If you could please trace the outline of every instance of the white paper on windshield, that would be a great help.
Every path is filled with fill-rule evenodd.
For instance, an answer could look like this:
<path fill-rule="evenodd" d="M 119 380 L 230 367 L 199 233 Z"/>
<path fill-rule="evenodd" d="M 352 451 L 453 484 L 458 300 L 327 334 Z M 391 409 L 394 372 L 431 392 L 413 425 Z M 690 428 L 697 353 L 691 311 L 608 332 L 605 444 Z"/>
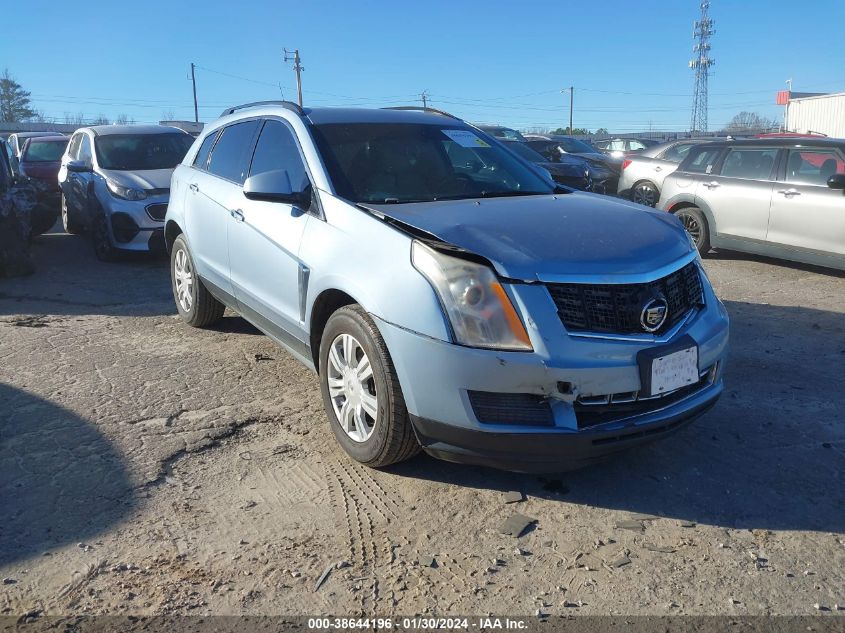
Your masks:
<path fill-rule="evenodd" d="M 472 132 L 467 130 L 462 130 L 446 129 L 441 131 L 442 133 L 461 146 L 467 148 L 488 148 L 491 146 Z"/>

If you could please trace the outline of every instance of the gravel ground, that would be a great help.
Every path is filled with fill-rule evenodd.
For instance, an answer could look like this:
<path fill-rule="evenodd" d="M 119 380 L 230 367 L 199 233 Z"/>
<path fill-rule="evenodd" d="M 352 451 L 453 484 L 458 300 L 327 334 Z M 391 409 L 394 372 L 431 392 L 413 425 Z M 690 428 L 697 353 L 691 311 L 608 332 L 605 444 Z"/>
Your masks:
<path fill-rule="evenodd" d="M 808 614 L 845 607 L 845 428 L 842 409 L 845 384 L 845 274 L 729 254 L 708 257 L 705 266 L 732 316 L 732 348 L 725 395 L 713 411 L 673 436 L 599 466 L 548 478 L 442 463 L 425 456 L 380 472 L 353 464 L 336 445 L 324 416 L 316 377 L 233 313 L 213 330 L 190 330 L 175 317 L 166 261 L 143 259 L 108 265 L 95 261 L 84 239 L 55 232 L 36 239 L 33 252 L 38 271 L 32 278 L 0 281 L 0 583 L 0 615 L 42 614 L 458 614 L 498 612 L 507 604 L 512 614 Z M 537 520 L 520 538 L 500 534 L 499 526 L 516 511 Z M 507 491 L 523 492 L 523 502 L 505 504 Z"/>

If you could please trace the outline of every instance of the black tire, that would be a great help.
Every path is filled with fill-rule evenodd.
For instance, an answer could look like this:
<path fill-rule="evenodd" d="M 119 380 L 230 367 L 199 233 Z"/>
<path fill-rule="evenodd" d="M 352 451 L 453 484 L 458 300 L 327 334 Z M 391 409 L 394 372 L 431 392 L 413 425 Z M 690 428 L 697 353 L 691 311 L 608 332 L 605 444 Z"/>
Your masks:
<path fill-rule="evenodd" d="M 77 218 L 77 214 L 76 211 L 68 207 L 67 201 L 64 194 L 62 192 L 61 201 L 61 215 L 63 228 L 66 233 L 75 235 L 83 233 L 83 227 Z"/>
<path fill-rule="evenodd" d="M 330 425 L 340 445 L 353 459 L 368 466 L 378 468 L 409 459 L 420 451 L 405 404 L 398 378 L 387 347 L 371 318 L 361 306 L 354 304 L 338 309 L 328 320 L 320 343 L 319 368 L 322 395 Z M 372 367 L 372 382 L 377 400 L 377 413 L 370 436 L 364 441 L 353 440 L 342 427 L 334 408 L 333 401 L 329 391 L 329 355 L 332 344 L 342 334 L 352 335 L 369 360 Z"/>
<path fill-rule="evenodd" d="M 57 219 L 54 211 L 49 210 L 51 209 L 39 209 L 38 212 L 33 211 L 33 218 L 31 230 L 31 237 L 36 237 L 45 233 L 55 225 Z"/>
<path fill-rule="evenodd" d="M 114 245 L 110 236 L 110 230 L 107 217 L 102 209 L 98 209 L 94 216 L 91 229 L 91 237 L 94 253 L 98 260 L 105 262 L 116 262 L 120 257 L 120 252 Z"/>
<path fill-rule="evenodd" d="M 640 181 L 634 185 L 631 190 L 631 201 L 651 207 L 655 207 L 659 199 L 659 191 L 656 185 L 649 181 Z"/>
<path fill-rule="evenodd" d="M 186 241 L 181 234 L 174 241 L 170 257 L 171 284 L 175 302 L 180 317 L 185 323 L 198 328 L 206 327 L 218 321 L 222 318 L 226 306 L 212 296 L 196 273 L 194 262 Z M 190 301 L 187 306 L 182 306 L 177 285 L 177 261 L 180 261 L 183 256 L 188 271 L 192 278 L 189 291 Z"/>
<path fill-rule="evenodd" d="M 683 223 L 684 227 L 692 237 L 700 254 L 704 256 L 711 250 L 709 228 L 706 218 L 703 213 L 698 207 L 692 206 L 687 206 L 672 212 Z"/>

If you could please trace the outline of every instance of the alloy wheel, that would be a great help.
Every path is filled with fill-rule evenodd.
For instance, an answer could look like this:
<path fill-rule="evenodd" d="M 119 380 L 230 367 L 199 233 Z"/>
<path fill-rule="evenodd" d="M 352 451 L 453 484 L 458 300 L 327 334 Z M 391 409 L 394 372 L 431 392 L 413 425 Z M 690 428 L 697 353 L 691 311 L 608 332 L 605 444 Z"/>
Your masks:
<path fill-rule="evenodd" d="M 695 242 L 696 246 L 700 246 L 700 243 L 702 235 L 702 230 L 697 218 L 690 214 L 682 212 L 677 212 L 677 216 L 681 221 L 684 227 L 693 239 Z"/>
<path fill-rule="evenodd" d="M 634 189 L 632 198 L 634 202 L 647 206 L 654 207 L 657 202 L 657 193 L 653 186 L 649 184 L 641 184 Z"/>
<path fill-rule="evenodd" d="M 181 249 L 176 252 L 174 263 L 174 279 L 178 301 L 180 306 L 185 313 L 190 312 L 193 302 L 193 286 L 194 278 L 190 260 L 185 250 Z"/>
<path fill-rule="evenodd" d="M 355 442 L 365 442 L 373 433 L 378 417 L 378 400 L 372 366 L 359 341 L 352 336 L 344 333 L 336 337 L 332 342 L 329 350 L 327 368 L 327 381 L 329 394 L 336 417 L 345 433 Z"/>

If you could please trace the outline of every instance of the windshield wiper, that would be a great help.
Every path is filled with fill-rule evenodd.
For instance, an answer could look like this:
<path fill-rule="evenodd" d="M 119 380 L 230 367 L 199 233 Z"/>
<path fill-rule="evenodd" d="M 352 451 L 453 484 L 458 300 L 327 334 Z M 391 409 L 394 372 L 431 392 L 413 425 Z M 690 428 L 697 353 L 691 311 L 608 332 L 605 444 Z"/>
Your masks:
<path fill-rule="evenodd" d="M 478 195 L 483 198 L 504 197 L 530 196 L 541 195 L 546 195 L 552 192 L 523 191 L 513 191 L 493 192 L 483 191 Z"/>

